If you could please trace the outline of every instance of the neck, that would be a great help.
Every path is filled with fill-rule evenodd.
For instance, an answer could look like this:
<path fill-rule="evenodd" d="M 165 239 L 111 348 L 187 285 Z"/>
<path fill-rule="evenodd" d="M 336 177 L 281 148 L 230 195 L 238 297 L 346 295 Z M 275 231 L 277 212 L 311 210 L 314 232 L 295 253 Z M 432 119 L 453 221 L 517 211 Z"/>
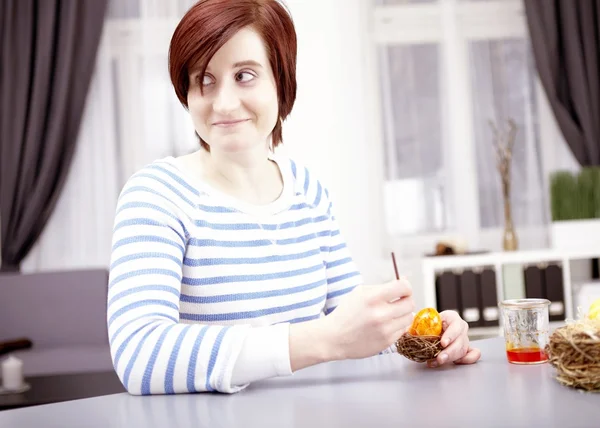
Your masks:
<path fill-rule="evenodd" d="M 267 147 L 257 147 L 241 152 L 225 152 L 212 149 L 208 152 L 202 151 L 204 164 L 206 168 L 206 177 L 213 185 L 226 193 L 252 203 L 263 204 L 271 202 L 278 197 L 282 189 L 282 181 L 278 167 L 268 159 L 269 153 Z"/>

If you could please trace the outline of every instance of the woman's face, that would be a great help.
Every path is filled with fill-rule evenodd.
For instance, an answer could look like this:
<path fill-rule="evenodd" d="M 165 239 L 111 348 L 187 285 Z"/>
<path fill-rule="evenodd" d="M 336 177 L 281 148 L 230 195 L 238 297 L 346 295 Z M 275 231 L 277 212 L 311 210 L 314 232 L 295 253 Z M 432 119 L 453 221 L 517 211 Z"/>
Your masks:
<path fill-rule="evenodd" d="M 262 146 L 267 147 L 270 135 L 276 124 L 278 113 L 277 89 L 266 50 L 260 35 L 250 28 L 244 28 L 237 33 L 217 51 L 210 61 L 205 74 L 202 77 L 197 69 L 192 68 L 189 76 L 190 82 L 187 101 L 190 114 L 196 130 L 200 137 L 210 145 L 211 151 L 238 152 Z"/>

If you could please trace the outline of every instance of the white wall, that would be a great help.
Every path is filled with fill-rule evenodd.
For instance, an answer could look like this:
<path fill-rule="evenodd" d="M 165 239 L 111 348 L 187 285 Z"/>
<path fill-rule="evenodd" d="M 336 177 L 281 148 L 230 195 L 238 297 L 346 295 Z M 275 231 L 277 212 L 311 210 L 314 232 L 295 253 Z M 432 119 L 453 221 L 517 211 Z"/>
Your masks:
<path fill-rule="evenodd" d="M 322 0 L 316 1 L 286 0 L 295 22 L 298 38 L 298 91 L 296 104 L 290 117 L 284 125 L 284 151 L 312 168 L 329 188 L 340 224 L 354 258 L 368 283 L 375 283 L 393 278 L 393 269 L 390 257 L 385 253 L 380 193 L 382 180 L 379 157 L 381 145 L 377 129 L 377 114 L 371 107 L 373 102 L 367 66 L 367 0 Z"/>

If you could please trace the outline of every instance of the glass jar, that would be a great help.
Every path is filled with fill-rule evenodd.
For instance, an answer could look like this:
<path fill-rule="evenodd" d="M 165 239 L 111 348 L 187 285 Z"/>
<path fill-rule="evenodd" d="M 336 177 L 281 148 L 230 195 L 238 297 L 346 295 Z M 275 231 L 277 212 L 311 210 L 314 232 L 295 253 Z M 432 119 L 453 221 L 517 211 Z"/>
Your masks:
<path fill-rule="evenodd" d="M 500 304 L 506 348 L 507 358 L 510 363 L 517 364 L 538 364 L 548 361 L 548 357 L 545 352 L 545 348 L 549 340 L 549 306 L 551 302 L 546 299 L 529 298 L 521 299 L 504 300 Z"/>

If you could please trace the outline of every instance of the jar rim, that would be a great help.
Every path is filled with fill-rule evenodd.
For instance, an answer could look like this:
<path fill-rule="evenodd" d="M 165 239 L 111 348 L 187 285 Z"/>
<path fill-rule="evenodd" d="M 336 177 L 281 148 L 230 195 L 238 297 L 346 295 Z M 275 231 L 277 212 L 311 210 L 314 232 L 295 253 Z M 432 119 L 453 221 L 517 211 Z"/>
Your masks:
<path fill-rule="evenodd" d="M 547 299 L 539 298 L 526 298 L 522 299 L 512 299 L 504 300 L 500 302 L 499 306 L 512 309 L 526 309 L 546 307 L 550 305 L 551 301 Z"/>

